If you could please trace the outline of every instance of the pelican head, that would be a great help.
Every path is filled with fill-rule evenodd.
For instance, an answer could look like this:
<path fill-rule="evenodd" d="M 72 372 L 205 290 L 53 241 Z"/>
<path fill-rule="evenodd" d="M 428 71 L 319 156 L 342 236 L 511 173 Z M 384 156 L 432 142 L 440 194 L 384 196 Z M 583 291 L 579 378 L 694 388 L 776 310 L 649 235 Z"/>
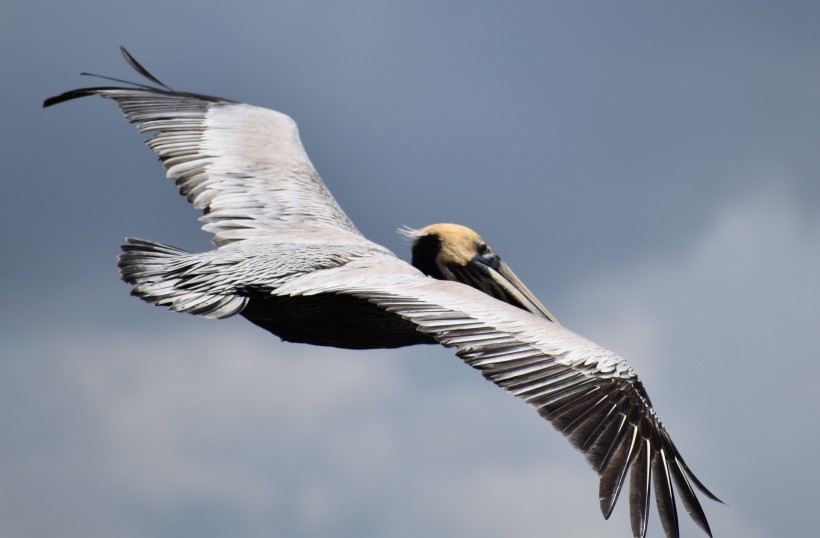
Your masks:
<path fill-rule="evenodd" d="M 555 322 L 555 318 L 535 297 L 478 233 L 467 227 L 458 224 L 440 223 L 430 225 L 420 229 L 403 229 L 402 233 L 413 240 L 412 251 L 412 265 L 427 275 L 437 279 L 456 281 L 473 287 L 497 299 L 508 303 Z"/>

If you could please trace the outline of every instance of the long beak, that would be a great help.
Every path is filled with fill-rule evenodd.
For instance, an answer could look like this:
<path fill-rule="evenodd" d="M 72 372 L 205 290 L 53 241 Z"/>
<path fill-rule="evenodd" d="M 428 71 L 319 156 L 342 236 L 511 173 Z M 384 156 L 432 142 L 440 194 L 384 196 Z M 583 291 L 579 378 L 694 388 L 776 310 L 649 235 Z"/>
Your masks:
<path fill-rule="evenodd" d="M 556 319 L 538 299 L 533 295 L 513 272 L 504 262 L 499 260 L 497 268 L 493 268 L 474 259 L 465 266 L 448 265 L 448 267 L 458 281 L 476 288 L 497 299 L 518 307 L 545 318 L 554 323 L 558 323 Z"/>

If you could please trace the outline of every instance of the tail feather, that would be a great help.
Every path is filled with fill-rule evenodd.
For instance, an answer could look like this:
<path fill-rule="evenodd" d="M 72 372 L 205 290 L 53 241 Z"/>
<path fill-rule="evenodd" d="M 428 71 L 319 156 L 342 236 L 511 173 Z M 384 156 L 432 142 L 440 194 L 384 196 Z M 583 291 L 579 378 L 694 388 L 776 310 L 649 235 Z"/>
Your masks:
<path fill-rule="evenodd" d="M 229 317 L 241 311 L 247 303 L 247 297 L 209 292 L 207 288 L 190 281 L 197 276 L 188 271 L 199 263 L 191 253 L 168 245 L 135 238 L 127 238 L 127 243 L 121 247 L 122 253 L 118 259 L 118 267 L 122 280 L 132 286 L 132 294 L 147 302 L 160 306 L 165 306 L 174 311 L 188 313 L 214 319 Z"/>

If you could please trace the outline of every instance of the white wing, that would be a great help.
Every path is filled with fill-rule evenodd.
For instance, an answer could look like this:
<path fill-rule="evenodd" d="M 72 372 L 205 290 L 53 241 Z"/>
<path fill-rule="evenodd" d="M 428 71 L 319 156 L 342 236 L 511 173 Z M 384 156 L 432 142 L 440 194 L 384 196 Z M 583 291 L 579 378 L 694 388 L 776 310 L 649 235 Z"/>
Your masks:
<path fill-rule="evenodd" d="M 332 196 L 311 163 L 302 145 L 296 123 L 287 115 L 271 110 L 208 96 L 174 91 L 162 84 L 122 49 L 124 57 L 135 70 L 161 87 L 130 83 L 131 87 L 101 87 L 73 90 L 45 101 L 44 107 L 87 95 L 98 95 L 116 101 L 128 120 L 137 124 L 140 131 L 153 133 L 146 142 L 158 154 L 166 168 L 168 177 L 175 181 L 181 193 L 197 208 L 203 211 L 203 229 L 215 235 L 213 242 L 219 246 L 235 241 L 269 236 L 282 225 L 299 226 L 327 225 L 360 234 L 356 228 Z"/>

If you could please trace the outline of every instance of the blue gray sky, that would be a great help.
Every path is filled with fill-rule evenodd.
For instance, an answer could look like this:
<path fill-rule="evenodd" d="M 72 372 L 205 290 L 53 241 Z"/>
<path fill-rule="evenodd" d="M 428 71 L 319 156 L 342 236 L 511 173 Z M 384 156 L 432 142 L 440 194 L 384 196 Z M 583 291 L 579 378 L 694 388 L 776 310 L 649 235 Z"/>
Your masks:
<path fill-rule="evenodd" d="M 134 235 L 197 250 L 209 249 L 209 239 L 139 136 L 110 102 L 87 99 L 42 111 L 43 98 L 94 82 L 77 76 L 83 70 L 132 79 L 116 48 L 121 43 L 168 85 L 276 108 L 297 119 L 308 154 L 343 207 L 365 234 L 406 257 L 408 247 L 394 229 L 450 220 L 477 228 L 564 325 L 626 356 L 641 376 L 658 411 L 690 466 L 728 505 L 704 504 L 716 536 L 804 536 L 816 534 L 820 440 L 820 150 L 820 6 L 812 2 L 582 2 L 233 2 L 12 2 L 0 6 L 0 64 L 3 70 L 0 151 L 3 166 L 0 352 L 0 536 L 392 536 L 624 536 L 629 528 L 625 497 L 608 523 L 599 516 L 596 479 L 581 456 L 529 408 L 482 379 L 446 350 L 430 346 L 388 351 L 355 352 L 286 344 L 239 318 L 214 322 L 164 311 L 130 298 L 113 265 L 124 236 Z M 684 537 L 701 535 L 687 519 L 682 519 Z M 653 506 L 650 535 L 662 534 Z"/>

